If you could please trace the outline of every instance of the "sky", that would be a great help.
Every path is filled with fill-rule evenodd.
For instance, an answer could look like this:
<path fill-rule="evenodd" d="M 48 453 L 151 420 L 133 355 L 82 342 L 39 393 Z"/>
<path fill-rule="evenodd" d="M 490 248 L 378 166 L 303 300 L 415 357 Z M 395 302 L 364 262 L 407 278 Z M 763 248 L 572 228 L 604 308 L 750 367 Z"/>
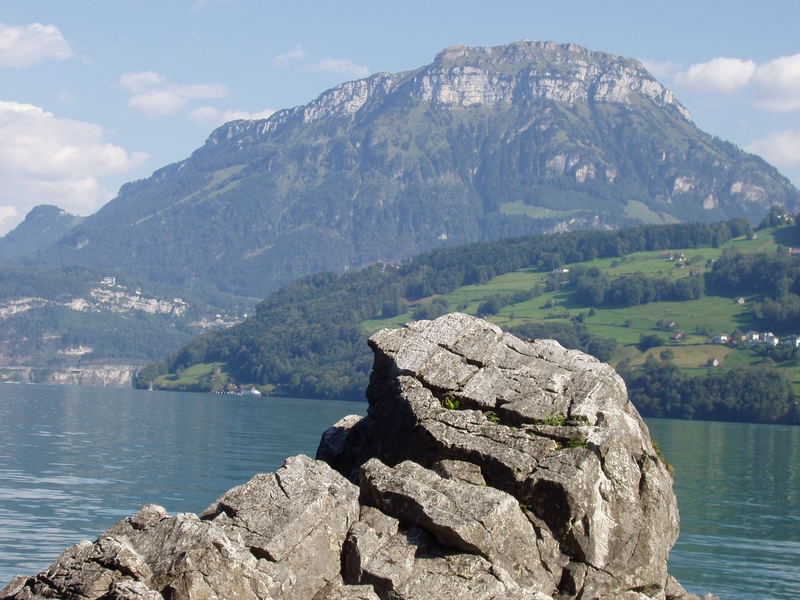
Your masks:
<path fill-rule="evenodd" d="M 224 121 L 240 118 L 264 118 L 274 111 L 307 103 L 332 86 L 376 72 L 405 71 L 430 63 L 438 52 L 451 45 L 494 46 L 524 39 L 575 43 L 588 48 L 639 59 L 691 111 L 694 122 L 702 129 L 760 155 L 800 186 L 800 38 L 796 29 L 800 19 L 800 3 L 790 0 L 671 0 L 573 0 L 566 2 L 524 0 L 406 0 L 401 3 L 372 1 L 177 0 L 0 0 L 0 235 L 15 227 L 36 204 L 54 204 L 74 214 L 89 215 L 115 196 L 122 183 L 147 177 L 160 167 L 186 158 Z"/>

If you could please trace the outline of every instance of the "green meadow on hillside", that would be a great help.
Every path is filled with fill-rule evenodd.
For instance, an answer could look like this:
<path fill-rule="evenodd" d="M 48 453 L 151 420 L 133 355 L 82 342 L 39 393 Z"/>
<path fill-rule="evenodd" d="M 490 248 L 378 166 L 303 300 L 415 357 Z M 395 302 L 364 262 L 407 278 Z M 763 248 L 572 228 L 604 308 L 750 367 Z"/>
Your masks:
<path fill-rule="evenodd" d="M 522 237 L 437 250 L 398 264 L 381 263 L 343 274 L 321 273 L 295 281 L 265 299 L 250 318 L 232 328 L 205 333 L 168 358 L 143 368 L 137 375 L 137 386 L 191 390 L 257 385 L 278 395 L 339 398 L 363 398 L 373 360 L 365 339 L 379 329 L 459 310 L 482 316 L 521 337 L 555 338 L 568 348 L 578 348 L 614 365 L 628 386 L 632 401 L 648 416 L 765 422 L 800 423 L 798 351 L 796 347 L 713 343 L 715 334 L 732 335 L 741 342 L 741 332 L 772 330 L 781 337 L 795 333 L 800 319 L 800 259 L 787 249 L 800 245 L 800 227 L 776 208 L 756 231 L 743 218 L 715 224 L 650 225 L 615 231 L 587 231 Z"/>
<path fill-rule="evenodd" d="M 477 315 L 482 302 L 494 295 L 508 295 L 533 289 L 541 292 L 529 300 L 504 306 L 495 314 L 483 316 L 504 329 L 514 328 L 527 323 L 571 323 L 577 319 L 594 335 L 616 340 L 618 345 L 611 362 L 615 365 L 627 360 L 632 367 L 641 366 L 650 355 L 658 359 L 663 351 L 671 350 L 671 362 L 687 373 L 702 374 L 709 371 L 708 360 L 717 359 L 720 363 L 718 370 L 765 363 L 781 369 L 790 378 L 796 390 L 800 390 L 800 366 L 791 362 L 774 364 L 758 347 L 733 347 L 710 343 L 714 334 L 755 329 L 749 303 L 757 296 L 746 295 L 742 304 L 737 298 L 702 294 L 697 300 L 664 301 L 620 308 L 590 308 L 576 304 L 573 291 L 559 287 L 553 281 L 566 278 L 568 273 L 558 274 L 522 269 L 495 277 L 484 284 L 463 286 L 448 294 L 421 299 L 409 305 L 406 311 L 391 318 L 367 320 L 361 324 L 370 334 L 382 328 L 399 327 L 413 319 L 418 307 L 435 300 L 449 311 L 459 311 Z M 662 252 L 656 251 L 635 253 L 619 258 L 608 258 L 564 265 L 565 270 L 595 267 L 612 277 L 622 277 L 637 273 L 652 277 L 674 280 L 687 277 L 690 270 L 701 276 L 710 270 L 712 261 L 718 259 L 726 249 L 734 248 L 742 252 L 773 252 L 786 240 L 787 227 L 760 230 L 753 239 L 736 238 L 716 248 L 688 248 Z M 637 348 L 641 335 L 659 335 L 664 343 L 643 352 Z M 680 262 L 667 259 L 665 255 L 686 257 Z M 671 341 L 670 334 L 682 333 L 681 340 Z M 676 323 L 667 329 L 663 323 Z"/>

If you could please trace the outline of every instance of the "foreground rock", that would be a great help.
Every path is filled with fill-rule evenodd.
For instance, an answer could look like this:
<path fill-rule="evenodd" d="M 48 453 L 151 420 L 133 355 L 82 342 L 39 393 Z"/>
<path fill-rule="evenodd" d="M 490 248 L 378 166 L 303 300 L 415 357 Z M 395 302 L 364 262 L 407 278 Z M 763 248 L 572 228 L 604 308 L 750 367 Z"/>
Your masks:
<path fill-rule="evenodd" d="M 323 434 L 316 461 L 304 456 L 291 457 L 275 474 L 261 475 L 225 494 L 201 514 L 170 515 L 152 505 L 108 530 L 95 543 L 81 542 L 38 576 L 18 578 L 0 592 L 0 598 L 161 599 L 251 598 L 300 599 L 481 599 L 672 600 L 693 598 L 667 572 L 667 555 L 678 534 L 678 515 L 669 472 L 654 450 L 646 427 L 628 399 L 622 382 L 611 367 L 550 341 L 523 342 L 472 316 L 453 314 L 378 333 L 369 340 L 375 354 L 367 418 L 347 417 Z"/>

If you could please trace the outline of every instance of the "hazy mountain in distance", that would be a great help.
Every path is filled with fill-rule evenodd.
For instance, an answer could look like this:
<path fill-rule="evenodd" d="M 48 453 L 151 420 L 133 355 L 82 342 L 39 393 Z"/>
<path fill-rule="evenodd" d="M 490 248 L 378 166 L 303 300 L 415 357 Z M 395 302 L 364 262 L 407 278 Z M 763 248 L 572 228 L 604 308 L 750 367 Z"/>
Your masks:
<path fill-rule="evenodd" d="M 0 259 L 6 259 L 31 253 L 51 245 L 62 237 L 71 229 L 82 221 L 82 217 L 72 215 L 54 205 L 38 205 L 31 210 L 17 227 L 0 238 Z"/>

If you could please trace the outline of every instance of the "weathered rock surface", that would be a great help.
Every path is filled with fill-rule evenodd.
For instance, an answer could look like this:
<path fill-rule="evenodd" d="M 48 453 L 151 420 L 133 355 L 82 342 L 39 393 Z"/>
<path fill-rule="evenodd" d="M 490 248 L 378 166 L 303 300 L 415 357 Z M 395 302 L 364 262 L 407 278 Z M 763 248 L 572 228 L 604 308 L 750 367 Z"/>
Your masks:
<path fill-rule="evenodd" d="M 33 577 L 18 577 L 0 593 L 0 599 L 66 598 L 120 600 L 255 598 L 326 600 L 448 599 L 589 600 L 694 600 L 667 572 L 667 555 L 678 534 L 678 517 L 670 474 L 653 449 L 646 426 L 628 400 L 623 383 L 609 366 L 550 341 L 523 342 L 472 316 L 453 314 L 377 333 L 369 340 L 375 354 L 367 418 L 347 417 L 323 434 L 316 461 L 304 456 L 290 457 L 277 473 L 260 475 L 225 494 L 202 513 L 168 516 L 161 507 L 149 506 L 106 531 L 95 543 L 83 542 L 67 550 L 50 568 Z"/>

